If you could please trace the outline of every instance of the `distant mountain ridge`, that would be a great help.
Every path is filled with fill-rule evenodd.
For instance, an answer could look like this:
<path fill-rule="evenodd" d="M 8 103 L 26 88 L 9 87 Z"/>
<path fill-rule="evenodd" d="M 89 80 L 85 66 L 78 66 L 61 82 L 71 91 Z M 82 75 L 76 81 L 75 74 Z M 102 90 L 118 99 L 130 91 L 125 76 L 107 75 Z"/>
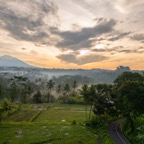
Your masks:
<path fill-rule="evenodd" d="M 30 65 L 14 57 L 7 55 L 3 55 L 5 56 L 1 56 L 0 59 L 0 67 L 28 67 L 26 68 L 30 67 L 34 67 Z"/>

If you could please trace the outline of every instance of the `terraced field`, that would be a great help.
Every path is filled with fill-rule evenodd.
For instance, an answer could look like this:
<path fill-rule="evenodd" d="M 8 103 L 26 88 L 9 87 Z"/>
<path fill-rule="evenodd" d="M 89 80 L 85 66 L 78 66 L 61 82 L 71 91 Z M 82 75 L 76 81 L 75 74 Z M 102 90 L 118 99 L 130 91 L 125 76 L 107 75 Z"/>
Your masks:
<path fill-rule="evenodd" d="M 89 131 L 84 127 L 85 114 L 83 105 L 76 105 L 58 104 L 54 104 L 50 106 L 47 104 L 37 104 L 39 105 L 25 104 L 27 105 L 22 105 L 21 110 L 15 112 L 3 120 L 2 124 L 0 126 L 0 144 L 98 144 L 97 139 L 95 135 Z"/>

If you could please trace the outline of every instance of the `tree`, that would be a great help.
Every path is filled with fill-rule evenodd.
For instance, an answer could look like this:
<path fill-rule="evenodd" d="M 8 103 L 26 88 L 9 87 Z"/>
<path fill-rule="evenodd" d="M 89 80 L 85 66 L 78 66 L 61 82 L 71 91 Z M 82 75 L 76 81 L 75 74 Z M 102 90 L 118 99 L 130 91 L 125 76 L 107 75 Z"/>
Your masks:
<path fill-rule="evenodd" d="M 56 87 L 56 91 L 59 95 L 61 93 L 62 89 L 61 85 L 60 84 Z"/>
<path fill-rule="evenodd" d="M 88 90 L 88 95 L 87 100 L 89 105 L 90 103 L 90 106 L 89 119 L 88 119 L 90 122 L 91 118 L 91 114 L 93 107 L 94 102 L 95 103 L 97 99 L 97 95 L 96 90 L 94 85 L 91 85 Z"/>
<path fill-rule="evenodd" d="M 47 96 L 47 100 L 50 104 L 51 102 L 51 96 L 52 98 L 51 93 L 52 89 L 54 89 L 55 82 L 51 79 L 47 82 L 48 93 Z"/>
<path fill-rule="evenodd" d="M 2 99 L 8 97 L 8 93 L 7 89 L 8 89 L 9 80 L 6 78 L 2 76 L 0 76 L 0 99 Z"/>
<path fill-rule="evenodd" d="M 72 89 L 73 87 L 73 94 L 75 97 L 76 94 L 77 82 L 75 79 L 73 82 Z"/>
<path fill-rule="evenodd" d="M 0 84 L 0 100 L 2 97 L 2 86 Z"/>
<path fill-rule="evenodd" d="M 144 88 L 143 90 L 144 84 L 144 78 L 141 74 L 137 73 L 127 72 L 125 72 L 119 76 L 114 82 L 115 86 L 117 90 L 117 94 L 119 98 L 119 102 L 121 106 L 121 110 L 124 112 L 128 111 L 132 110 L 133 112 L 135 111 L 139 112 L 143 112 L 143 109 L 142 102 L 144 98 Z M 122 110 L 125 108 L 126 108 L 126 110 Z M 127 103 L 127 104 L 125 103 L 126 101 Z M 128 113 L 130 112 L 126 112 Z"/>
<path fill-rule="evenodd" d="M 144 82 L 144 78 L 141 74 L 137 73 L 129 72 L 124 72 L 114 80 L 114 84 L 119 87 L 120 86 L 125 82 L 130 81 L 135 81 Z"/>
<path fill-rule="evenodd" d="M 33 102 L 36 103 L 41 103 L 41 92 L 39 91 L 37 91 L 35 95 L 34 93 L 33 99 Z"/>
<path fill-rule="evenodd" d="M 144 99 L 144 83 L 136 81 L 126 81 L 128 82 L 124 82 L 119 88 L 118 91 L 120 95 L 123 100 L 126 99 L 127 99 L 127 105 L 125 105 L 126 109 L 127 109 L 126 111 L 130 109 L 130 111 L 128 113 L 131 111 L 133 115 L 135 115 L 139 114 L 144 113 L 144 109 L 143 105 Z"/>
<path fill-rule="evenodd" d="M 11 110 L 12 108 L 12 106 L 9 100 L 8 99 L 4 99 L 0 108 L 0 123 L 5 114 L 6 117 L 7 115 Z"/>
<path fill-rule="evenodd" d="M 127 66 L 118 66 L 116 69 L 116 71 L 121 73 L 125 71 L 130 71 L 130 68 Z"/>
<path fill-rule="evenodd" d="M 87 108 L 89 100 L 88 99 L 88 85 L 86 84 L 84 84 L 81 89 L 80 92 L 81 95 L 83 96 L 85 104 L 85 114 L 86 122 L 88 122 L 88 119 L 87 110 L 88 112 Z"/>
<path fill-rule="evenodd" d="M 70 91 L 70 87 L 68 83 L 66 83 L 64 87 L 64 93 L 65 91 L 64 96 L 66 93 L 67 97 Z"/>
<path fill-rule="evenodd" d="M 30 94 L 31 94 L 33 90 L 31 85 L 30 83 L 27 87 L 28 100 L 29 102 L 30 100 Z"/>
<path fill-rule="evenodd" d="M 54 87 L 55 83 L 52 79 L 48 81 L 47 84 L 48 89 L 51 93 L 51 91 Z"/>
<path fill-rule="evenodd" d="M 27 99 L 27 91 L 28 93 L 27 88 L 29 82 L 28 78 L 20 76 L 15 76 L 9 80 L 11 81 L 10 85 L 10 89 L 9 87 L 10 91 L 10 96 L 11 100 L 17 99 L 17 101 L 20 101 L 25 103 Z"/>
<path fill-rule="evenodd" d="M 56 91 L 56 92 L 58 96 L 57 98 L 60 100 L 60 96 L 62 91 L 62 87 L 60 83 L 58 86 L 57 84 Z"/>
<path fill-rule="evenodd" d="M 101 120 L 102 120 L 101 118 L 105 116 L 111 115 L 113 116 L 115 115 L 115 111 L 114 102 L 111 96 L 112 94 L 112 87 L 111 85 L 103 84 L 99 84 L 97 85 L 96 86 L 96 91 L 97 97 L 95 98 L 97 98 L 94 103 L 94 107 L 93 110 L 94 114 L 99 116 Z"/>
<path fill-rule="evenodd" d="M 144 100 L 144 78 L 141 74 L 137 73 L 127 72 L 125 72 L 122 74 L 114 81 L 117 95 L 118 98 L 117 107 L 121 112 L 123 116 L 127 117 L 128 120 L 131 124 L 131 130 L 133 131 L 135 127 L 134 126 L 134 121 L 136 117 L 137 116 L 143 114 L 144 112 L 143 104 Z"/>

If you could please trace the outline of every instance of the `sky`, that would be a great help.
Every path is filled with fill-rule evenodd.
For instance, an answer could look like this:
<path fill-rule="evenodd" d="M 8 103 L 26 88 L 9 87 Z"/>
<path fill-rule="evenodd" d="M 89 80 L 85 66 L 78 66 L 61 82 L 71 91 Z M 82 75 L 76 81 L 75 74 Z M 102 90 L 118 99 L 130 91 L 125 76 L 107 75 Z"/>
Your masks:
<path fill-rule="evenodd" d="M 136 70 L 144 69 L 144 0 L 68 0 L 4 0 L 0 0 L 0 56 L 7 55 L 13 56 L 30 64 L 36 66 L 47 68 L 49 68 L 80 69 L 78 68 L 89 69 L 95 68 L 110 69 L 114 69 L 121 65 L 128 66 L 132 69 L 138 69 Z"/>

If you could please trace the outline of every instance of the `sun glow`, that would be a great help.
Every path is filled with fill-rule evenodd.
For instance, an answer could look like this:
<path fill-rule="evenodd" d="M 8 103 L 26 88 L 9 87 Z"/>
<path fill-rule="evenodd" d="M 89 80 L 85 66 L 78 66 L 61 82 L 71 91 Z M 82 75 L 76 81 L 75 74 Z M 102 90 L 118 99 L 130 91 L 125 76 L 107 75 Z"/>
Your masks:
<path fill-rule="evenodd" d="M 106 46 L 103 44 L 99 44 L 94 47 L 98 49 L 102 49 Z"/>
<path fill-rule="evenodd" d="M 80 55 L 86 55 L 88 52 L 88 50 L 86 49 L 81 49 L 80 51 Z"/>

